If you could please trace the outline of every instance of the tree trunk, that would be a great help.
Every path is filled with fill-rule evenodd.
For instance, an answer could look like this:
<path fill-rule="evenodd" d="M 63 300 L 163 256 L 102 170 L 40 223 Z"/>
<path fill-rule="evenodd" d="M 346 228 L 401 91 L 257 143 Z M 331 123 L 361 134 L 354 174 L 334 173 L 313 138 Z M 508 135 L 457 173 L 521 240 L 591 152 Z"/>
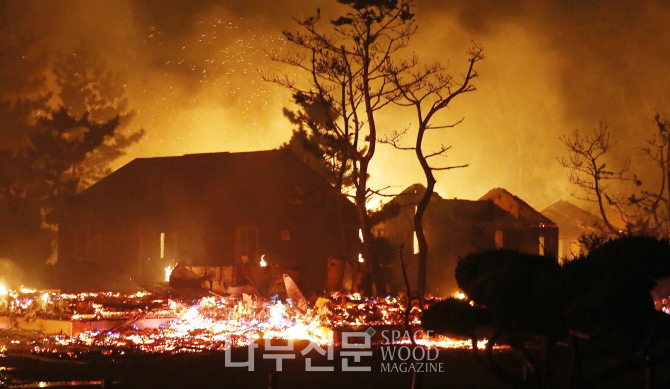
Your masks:
<path fill-rule="evenodd" d="M 667 213 L 666 228 L 667 238 L 670 239 L 670 133 L 666 134 L 667 138 L 666 145 L 666 165 L 665 169 L 666 177 L 666 187 L 668 191 L 667 200 L 665 204 Z"/>
<path fill-rule="evenodd" d="M 425 293 L 426 287 L 427 266 L 428 254 L 428 246 L 422 224 L 422 220 L 433 193 L 434 193 L 435 179 L 429 179 L 428 180 L 427 187 L 416 209 L 416 212 L 414 218 L 414 227 L 417 239 L 419 251 L 418 256 L 419 269 L 418 270 L 418 281 L 417 285 L 419 296 L 422 300 Z M 432 172 L 428 169 L 429 173 L 432 178 Z"/>
<path fill-rule="evenodd" d="M 596 195 L 600 213 L 604 223 L 608 230 L 613 234 L 620 236 L 622 235 L 620 231 L 611 224 L 604 208 L 603 201 L 603 195 L 601 191 L 600 184 L 601 179 L 598 171 L 598 167 L 595 159 L 591 159 L 590 162 L 594 172 L 594 190 Z"/>
<path fill-rule="evenodd" d="M 369 269 L 371 278 L 373 284 L 372 289 L 374 290 L 376 285 L 381 285 L 381 280 L 379 280 L 378 263 L 377 257 L 372 243 L 373 239 L 369 218 L 367 212 L 365 198 L 365 193 L 361 190 L 357 189 L 356 198 L 356 205 L 358 212 L 360 230 L 363 238 L 363 257 L 368 266 L 365 266 Z"/>
<path fill-rule="evenodd" d="M 348 246 L 346 234 L 346 226 L 342 207 L 343 205 L 342 198 L 338 202 L 338 218 L 340 233 L 340 245 L 341 255 L 346 256 L 348 253 Z M 337 176 L 336 186 L 335 189 L 338 194 L 342 195 L 343 184 L 346 168 L 348 161 L 348 157 L 344 156 L 341 162 L 340 169 Z"/>
<path fill-rule="evenodd" d="M 367 29 L 363 49 L 362 81 L 363 97 L 369 131 L 367 151 L 360 161 L 360 168 L 356 196 L 356 204 L 358 209 L 361 232 L 363 237 L 364 257 L 368 263 L 371 275 L 374 291 L 376 285 L 381 285 L 383 281 L 379 278 L 378 263 L 378 259 L 372 243 L 373 236 L 369 219 L 366 207 L 367 183 L 368 166 L 375 152 L 377 135 L 372 98 L 370 94 L 370 53 L 371 37 L 370 25 L 367 25 Z"/>
<path fill-rule="evenodd" d="M 423 301 L 426 288 L 427 267 L 428 253 L 428 247 L 422 224 L 423 217 L 428 206 L 433 193 L 436 182 L 432 171 L 422 151 L 422 142 L 425 131 L 425 125 L 420 125 L 416 146 L 416 153 L 426 178 L 426 189 L 416 209 L 414 220 L 414 227 L 417 238 L 419 253 L 418 263 L 419 263 L 417 288 L 420 299 Z"/>
<path fill-rule="evenodd" d="M 342 199 L 338 199 L 338 204 L 337 209 L 339 226 L 340 238 L 340 255 L 345 256 L 348 254 L 348 248 L 346 232 L 346 227 L 342 208 L 343 204 Z"/>

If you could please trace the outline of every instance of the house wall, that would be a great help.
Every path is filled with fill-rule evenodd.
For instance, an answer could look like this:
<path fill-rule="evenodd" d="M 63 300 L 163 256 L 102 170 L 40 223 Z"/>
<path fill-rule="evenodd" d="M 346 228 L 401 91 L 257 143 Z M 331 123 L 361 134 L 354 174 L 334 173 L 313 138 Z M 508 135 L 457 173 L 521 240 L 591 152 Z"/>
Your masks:
<path fill-rule="evenodd" d="M 59 242 L 58 261 L 55 272 L 60 288 L 65 291 L 89 290 L 108 291 L 106 290 L 136 291 L 138 278 L 138 263 L 137 259 L 140 247 L 138 235 L 128 230 L 116 230 L 103 224 L 91 223 L 84 224 L 72 220 L 59 224 Z"/>
<path fill-rule="evenodd" d="M 140 285 L 163 281 L 165 267 L 177 263 L 193 265 L 241 265 L 241 258 L 235 258 L 237 228 L 252 227 L 258 232 L 258 247 L 256 256 L 248 259 L 252 263 L 257 264 L 262 254 L 266 254 L 266 261 L 300 271 L 299 283 L 309 289 L 318 290 L 325 288 L 326 272 L 326 258 L 340 253 L 340 233 L 339 226 L 332 212 L 318 212 L 306 205 L 283 215 L 274 215 L 275 220 L 233 221 L 229 219 L 225 225 L 212 223 L 210 227 L 199 230 L 184 229 L 180 225 L 155 221 L 150 224 L 135 220 L 128 220 L 125 228 L 105 228 L 105 220 L 92 220 L 81 224 L 75 221 L 62 225 L 59 237 L 59 260 L 61 265 L 70 264 L 77 268 L 83 268 L 79 272 L 84 279 L 95 274 L 86 285 L 107 285 L 114 282 L 102 282 L 99 278 L 105 278 L 109 271 L 132 274 Z M 161 259 L 161 233 L 165 233 L 163 255 Z"/>
<path fill-rule="evenodd" d="M 503 231 L 503 248 L 507 248 L 517 250 L 524 253 L 551 256 L 558 259 L 558 227 L 527 227 L 519 226 L 517 227 L 505 227 L 500 229 Z M 543 249 L 540 249 L 541 241 L 544 241 Z"/>
<path fill-rule="evenodd" d="M 452 203 L 446 208 L 443 203 L 439 207 L 432 201 L 424 217 L 424 230 L 429 249 L 426 280 L 427 290 L 434 294 L 444 296 L 452 295 L 459 290 L 454 274 L 459 260 L 470 253 L 498 248 L 496 244 L 496 232 L 502 233 L 502 248 L 509 248 L 532 254 L 540 254 L 540 237 L 544 238 L 544 254 L 558 258 L 558 227 L 534 227 L 504 224 L 454 216 L 452 207 L 457 203 Z M 412 287 L 416 287 L 418 276 L 418 256 L 414 252 L 414 228 L 413 224 L 414 206 L 405 206 L 398 215 L 375 227 L 376 235 L 388 238 L 395 247 L 403 246 L 403 257 L 407 267 L 408 278 Z M 400 260 L 397 256 L 393 261 L 393 280 L 396 289 L 404 290 L 404 282 L 400 265 Z M 444 203 L 449 200 L 437 200 Z M 403 200 L 411 204 L 411 200 Z"/>
<path fill-rule="evenodd" d="M 125 172 L 125 176 L 108 177 L 112 183 L 102 181 L 80 195 L 77 204 L 72 205 L 59 219 L 59 262 L 66 284 L 82 288 L 135 288 L 139 285 L 149 285 L 164 280 L 164 267 L 178 263 L 193 265 L 242 265 L 239 235 L 242 230 L 253 230 L 258 237 L 257 249 L 248 261 L 256 265 L 264 253 L 268 262 L 300 271 L 298 284 L 306 290 L 324 290 L 326 285 L 327 258 L 334 255 L 355 257 L 357 232 L 353 205 L 343 197 L 334 193 L 328 183 L 297 159 L 282 157 L 278 164 L 245 165 L 245 171 L 233 166 L 237 176 L 217 179 L 214 173 L 198 178 L 185 174 L 192 183 L 162 181 L 143 187 L 134 194 L 131 187 L 143 185 L 142 177 Z M 343 245 L 340 223 L 340 210 L 345 222 Z M 246 179 L 247 185 L 232 185 L 242 179 Z M 161 258 L 161 234 L 163 234 L 163 254 Z"/>
<path fill-rule="evenodd" d="M 460 221 L 453 221 L 451 225 L 427 223 L 427 239 L 429 247 L 429 256 L 427 282 L 429 290 L 436 295 L 449 296 L 458 291 L 458 286 L 454 276 L 456 267 L 460 259 L 470 253 L 495 248 L 495 232 L 492 227 L 479 224 Z"/>

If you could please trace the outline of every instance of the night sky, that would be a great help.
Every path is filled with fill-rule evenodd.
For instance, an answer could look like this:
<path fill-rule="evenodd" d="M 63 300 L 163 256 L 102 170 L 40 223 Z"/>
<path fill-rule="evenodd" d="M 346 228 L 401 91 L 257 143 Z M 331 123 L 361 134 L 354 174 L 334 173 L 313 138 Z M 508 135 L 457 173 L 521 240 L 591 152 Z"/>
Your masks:
<path fill-rule="evenodd" d="M 437 191 L 443 196 L 476 199 L 494 187 L 504 187 L 540 210 L 560 198 L 569 199 L 566 172 L 556 160 L 566 154 L 558 137 L 577 129 L 588 131 L 605 122 L 619 143 L 614 150 L 621 159 L 633 158 L 633 169 L 640 173 L 650 169 L 636 151 L 655 130 L 653 115 L 670 113 L 670 2 L 659 0 L 589 1 L 543 0 L 415 0 L 414 9 L 419 29 L 409 46 L 426 61 L 448 63 L 452 74 L 461 75 L 467 67 L 466 51 L 474 41 L 484 46 L 486 59 L 478 64 L 477 91 L 458 98 L 440 119 L 443 124 L 466 118 L 458 128 L 431 132 L 428 140 L 434 144 L 452 145 L 447 164 L 471 164 L 465 169 L 438 173 Z M 84 1 L 3 0 L 0 7 L 0 97 L 36 92 L 25 81 L 48 70 L 48 61 L 58 51 L 66 53 L 84 40 L 102 53 L 111 69 L 123 75 L 130 107 L 138 112 L 129 130 L 144 128 L 148 134 L 119 164 L 127 163 L 131 158 L 205 152 L 274 149 L 290 137 L 292 127 L 280 111 L 289 104 L 290 93 L 261 80 L 259 70 L 270 73 L 281 68 L 266 58 L 266 50 L 285 48 L 281 30 L 297 28 L 290 15 L 308 16 L 320 8 L 324 19 L 332 19 L 342 8 L 333 1 L 258 0 L 254 1 L 119 0 L 115 1 L 92 0 Z M 382 145 L 372 162 L 371 187 L 398 186 L 397 191 L 424 178 L 412 153 L 394 150 Z M 412 110 L 391 107 L 380 117 L 382 133 L 407 127 L 415 116 Z"/>

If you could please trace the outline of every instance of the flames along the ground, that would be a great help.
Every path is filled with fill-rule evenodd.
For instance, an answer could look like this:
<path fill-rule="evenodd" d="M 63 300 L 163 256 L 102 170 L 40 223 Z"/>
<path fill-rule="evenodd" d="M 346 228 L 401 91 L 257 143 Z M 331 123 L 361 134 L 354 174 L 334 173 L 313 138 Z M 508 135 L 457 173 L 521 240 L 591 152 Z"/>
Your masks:
<path fill-rule="evenodd" d="M 223 350 L 229 347 L 241 347 L 262 339 L 288 339 L 312 341 L 322 345 L 333 344 L 333 330 L 340 328 L 365 329 L 370 326 L 404 325 L 405 305 L 396 298 L 364 298 L 359 295 L 336 295 L 318 300 L 314 306 L 302 303 L 298 306 L 289 301 L 274 301 L 248 296 L 211 296 L 193 300 L 162 297 L 148 292 L 140 292 L 130 295 L 107 293 L 62 294 L 57 292 L 28 290 L 10 291 L 0 287 L 0 315 L 25 318 L 25 320 L 50 319 L 82 321 L 116 320 L 120 323 L 111 329 L 103 331 L 86 331 L 72 336 L 42 334 L 13 328 L 0 342 L 1 351 L 21 350 L 36 353 L 54 353 L 74 355 L 91 352 L 112 355 L 141 352 L 156 353 L 196 352 L 206 350 Z M 443 336 L 435 336 L 429 339 L 419 339 L 417 343 L 426 347 L 451 348 L 471 348 L 471 341 L 451 339 Z M 168 319 L 160 328 L 139 329 L 133 325 L 138 319 L 161 319 Z M 419 325 L 420 309 L 414 306 L 408 317 L 411 325 Z M 478 348 L 485 348 L 486 340 L 478 343 Z"/>

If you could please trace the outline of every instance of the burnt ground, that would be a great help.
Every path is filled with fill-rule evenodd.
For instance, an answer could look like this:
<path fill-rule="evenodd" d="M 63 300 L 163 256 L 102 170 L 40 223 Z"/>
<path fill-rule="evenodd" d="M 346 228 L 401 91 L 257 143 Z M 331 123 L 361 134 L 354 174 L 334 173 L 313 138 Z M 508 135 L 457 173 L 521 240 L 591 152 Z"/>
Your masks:
<path fill-rule="evenodd" d="M 299 353 L 303 348 L 297 341 L 294 354 L 296 359 L 283 361 L 283 371 L 275 373 L 275 361 L 262 359 L 263 349 L 255 349 L 255 371 L 247 371 L 247 367 L 226 367 L 224 352 L 208 352 L 170 355 L 166 354 L 108 356 L 83 355 L 78 358 L 63 356 L 37 356 L 30 354 L 9 354 L 0 360 L 5 369 L 3 373 L 9 386 L 29 383 L 37 387 L 37 382 L 74 381 L 106 381 L 103 387 L 126 388 L 313 388 L 321 389 L 340 388 L 411 388 L 412 372 L 381 372 L 383 359 L 380 348 L 375 348 L 372 357 L 363 357 L 359 365 L 371 366 L 372 372 L 343 372 L 340 351 L 336 350 L 332 362 L 312 351 L 308 356 L 313 357 L 313 366 L 335 366 L 334 372 L 305 372 L 305 358 Z M 516 387 L 492 375 L 484 366 L 473 359 L 470 350 L 441 350 L 439 356 L 433 363 L 442 363 L 443 371 L 423 374 L 423 388 L 447 388 L 454 389 L 477 388 L 513 388 Z M 611 380 L 597 388 L 645 388 L 645 369 L 638 369 Z M 557 376 L 555 388 L 568 387 L 569 367 L 567 350 L 561 350 L 557 358 Z M 508 350 L 495 351 L 495 358 L 501 365 L 514 372 L 521 373 L 523 369 L 518 359 Z M 655 367 L 654 388 L 670 388 L 670 362 Z M 246 361 L 246 349 L 233 351 L 232 361 Z M 591 366 L 594 372 L 604 366 Z"/>

